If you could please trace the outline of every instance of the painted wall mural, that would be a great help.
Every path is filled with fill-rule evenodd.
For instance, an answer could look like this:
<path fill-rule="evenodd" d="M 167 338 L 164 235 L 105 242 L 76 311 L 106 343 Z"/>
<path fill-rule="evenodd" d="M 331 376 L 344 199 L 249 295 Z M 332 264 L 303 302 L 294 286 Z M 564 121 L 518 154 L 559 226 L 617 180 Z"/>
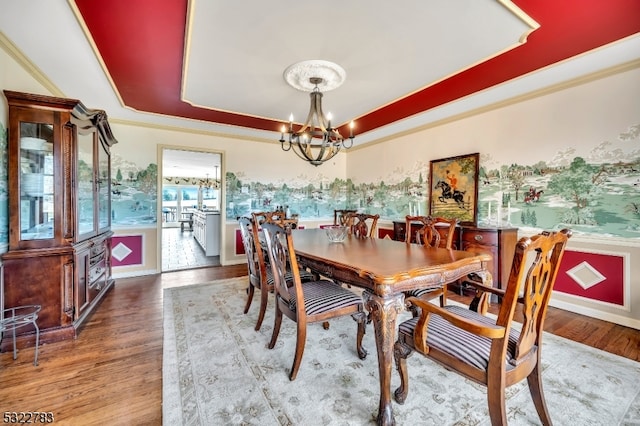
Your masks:
<path fill-rule="evenodd" d="M 112 155 L 112 228 L 115 229 L 132 226 L 156 225 L 157 219 L 158 199 L 157 201 L 157 179 L 158 169 L 157 164 L 152 163 L 145 166 L 141 166 L 116 155 Z"/>
<path fill-rule="evenodd" d="M 490 154 L 481 153 L 478 211 L 478 225 L 483 226 L 511 226 L 534 230 L 570 227 L 577 233 L 640 239 L 640 123 L 617 135 L 613 142 L 605 141 L 592 149 L 588 157 L 573 156 L 575 150 L 568 148 L 560 149 L 552 159 L 530 159 L 528 163 L 497 164 Z M 227 173 L 227 220 L 234 220 L 253 211 L 274 210 L 279 206 L 287 206 L 302 218 L 332 220 L 334 208 L 355 208 L 365 213 L 380 214 L 381 218 L 391 220 L 402 220 L 406 214 L 427 214 L 427 206 L 429 165 L 418 161 L 412 175 L 404 176 L 402 180 L 356 183 L 349 179 L 315 183 L 291 181 L 281 185 L 247 180 L 242 172 Z"/>
<path fill-rule="evenodd" d="M 558 151 L 553 159 L 547 160 L 542 159 L 529 165 L 514 164 L 492 167 L 490 155 L 481 156 L 479 224 L 509 223 L 518 227 L 540 229 L 557 229 L 568 226 L 576 233 L 615 237 L 640 238 L 640 124 L 636 124 L 617 136 L 613 142 L 605 141 L 594 147 L 587 156 L 574 156 L 571 148 Z"/>
<path fill-rule="evenodd" d="M 534 229 L 554 229 L 569 226 L 577 233 L 638 239 L 640 234 L 640 124 L 635 124 L 609 141 L 604 141 L 592 149 L 588 156 L 575 156 L 572 148 L 563 148 L 551 159 L 529 159 L 528 163 L 499 164 L 488 153 L 480 153 L 478 224 L 487 226 L 504 225 Z M 226 172 L 226 219 L 230 222 L 253 211 L 275 210 L 277 206 L 288 206 L 292 213 L 299 214 L 300 218 L 333 221 L 333 209 L 354 208 L 367 213 L 379 213 L 384 220 L 402 220 L 406 214 L 427 214 L 429 163 L 418 160 L 409 172 L 395 173 L 386 180 L 356 183 L 350 179 L 321 180 L 317 182 L 291 179 L 285 184 L 276 185 L 265 180 L 248 180 L 243 171 Z M 157 164 L 138 165 L 114 154 L 112 158 L 112 223 L 114 229 L 136 226 L 155 226 L 159 201 L 157 197 Z M 7 152 L 6 128 L 0 126 L 0 246 L 5 251 L 8 244 Z"/>

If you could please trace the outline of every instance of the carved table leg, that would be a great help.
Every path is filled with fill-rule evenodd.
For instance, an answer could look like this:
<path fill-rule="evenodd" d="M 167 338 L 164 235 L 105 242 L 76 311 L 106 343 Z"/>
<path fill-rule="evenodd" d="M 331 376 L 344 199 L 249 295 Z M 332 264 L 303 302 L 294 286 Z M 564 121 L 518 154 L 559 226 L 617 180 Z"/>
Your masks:
<path fill-rule="evenodd" d="M 363 293 L 365 305 L 370 313 L 374 328 L 378 359 L 380 383 L 380 395 L 379 410 L 377 420 L 377 425 L 393 425 L 394 421 L 390 395 L 391 373 L 393 362 L 393 348 L 396 340 L 397 314 L 404 309 L 404 293 L 386 295 L 383 297 L 375 295 L 367 291 Z"/>

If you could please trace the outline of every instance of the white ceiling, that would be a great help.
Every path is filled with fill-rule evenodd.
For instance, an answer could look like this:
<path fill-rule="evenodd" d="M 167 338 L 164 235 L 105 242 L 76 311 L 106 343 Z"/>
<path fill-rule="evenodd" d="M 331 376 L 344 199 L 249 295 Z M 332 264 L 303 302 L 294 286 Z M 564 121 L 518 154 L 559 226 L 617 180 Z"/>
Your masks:
<path fill-rule="evenodd" d="M 329 60 L 343 67 L 347 75 L 343 86 L 323 96 L 324 111 L 332 113 L 336 123 L 343 124 L 419 90 L 432 83 L 517 46 L 533 28 L 506 7 L 494 0 L 422 0 L 406 2 L 407 8 L 386 0 L 369 0 L 364 8 L 362 2 L 337 0 L 314 2 L 316 9 L 313 13 L 307 1 L 288 2 L 286 7 L 274 7 L 273 3 L 260 0 L 245 0 L 240 8 L 236 2 L 216 2 L 204 0 L 191 0 L 191 22 L 185 61 L 185 77 L 183 83 L 183 99 L 192 104 L 227 111 L 238 111 L 253 116 L 285 121 L 292 112 L 299 122 L 305 119 L 309 108 L 309 96 L 288 86 L 282 76 L 286 68 L 297 62 L 313 59 Z"/>
<path fill-rule="evenodd" d="M 221 166 L 221 155 L 216 153 L 211 153 L 200 151 L 196 151 L 172 149 L 163 149 L 162 160 L 162 172 L 163 176 L 172 177 L 180 177 L 199 178 L 204 179 L 208 177 L 212 179 L 220 179 L 222 171 Z"/>

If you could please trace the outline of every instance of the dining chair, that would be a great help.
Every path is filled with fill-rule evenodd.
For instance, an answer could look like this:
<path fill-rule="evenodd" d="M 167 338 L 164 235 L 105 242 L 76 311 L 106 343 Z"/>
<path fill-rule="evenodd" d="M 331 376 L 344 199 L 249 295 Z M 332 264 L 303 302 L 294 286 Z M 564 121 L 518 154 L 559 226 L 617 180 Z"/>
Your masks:
<path fill-rule="evenodd" d="M 252 217 L 255 222 L 260 226 L 264 223 L 276 223 L 281 221 L 285 219 L 285 212 L 277 210 L 275 211 L 266 211 L 252 212 Z"/>
<path fill-rule="evenodd" d="M 458 219 L 449 219 L 441 217 L 423 216 L 414 216 L 408 215 L 405 218 L 406 226 L 405 242 L 409 243 L 414 242 L 422 245 L 426 247 L 440 247 L 448 249 L 453 249 L 453 240 L 458 223 Z M 440 306 L 446 306 L 447 283 L 437 285 L 405 292 L 405 298 L 412 297 L 418 297 L 428 301 L 440 295 Z M 414 305 L 408 306 L 414 317 L 419 314 L 419 310 Z M 412 226 L 418 223 L 418 227 Z"/>
<path fill-rule="evenodd" d="M 336 225 L 346 226 L 347 224 L 349 214 L 353 213 L 357 213 L 357 210 L 353 209 L 335 209 L 334 212 L 334 217 L 333 224 Z"/>
<path fill-rule="evenodd" d="M 264 211 L 260 212 L 253 212 L 252 215 L 253 219 L 260 225 L 264 223 L 276 223 L 282 226 L 289 226 L 293 229 L 297 229 L 298 227 L 299 218 L 298 215 L 292 215 L 291 217 L 287 217 L 285 211 Z"/>
<path fill-rule="evenodd" d="M 543 394 L 541 357 L 544 323 L 551 294 L 568 239 L 572 232 L 566 229 L 557 232 L 544 232 L 529 238 L 523 237 L 517 243 L 510 274 L 506 288 L 502 290 L 474 282 L 470 284 L 476 288 L 476 297 L 471 304 L 476 310 L 455 306 L 440 307 L 418 298 L 409 298 L 407 302 L 418 306 L 421 312 L 419 317 L 413 318 L 400 324 L 394 354 L 401 382 L 393 395 L 399 404 L 405 403 L 409 389 L 409 380 L 406 358 L 415 351 L 443 365 L 447 370 L 455 372 L 467 379 L 486 386 L 491 425 L 506 425 L 505 388 L 527 379 L 529 389 L 542 424 L 548 425 L 552 424 Z M 501 296 L 502 300 L 497 317 L 489 317 L 479 313 L 485 311 L 490 294 Z M 514 314 L 518 311 L 523 320 L 521 327 L 514 326 Z"/>
<path fill-rule="evenodd" d="M 256 288 L 260 290 L 260 305 L 258 317 L 255 328 L 256 331 L 260 330 L 265 315 L 268 302 L 268 294 L 273 292 L 273 275 L 267 261 L 266 253 L 261 242 L 260 230 L 253 218 L 243 217 L 239 217 L 239 222 L 243 244 L 247 258 L 249 285 L 247 289 L 247 298 L 244 309 L 244 314 L 247 314 L 251 306 Z M 301 280 L 304 282 L 316 279 L 315 275 L 305 270 L 300 271 Z M 292 279 L 291 273 L 287 272 L 286 278 L 290 283 Z"/>
<path fill-rule="evenodd" d="M 366 324 L 366 314 L 364 310 L 362 298 L 353 292 L 328 280 L 324 279 L 302 283 L 290 228 L 284 228 L 276 224 L 264 223 L 263 229 L 269 260 L 274 278 L 274 291 L 276 298 L 276 309 L 273 332 L 268 346 L 271 350 L 276 344 L 284 314 L 296 323 L 296 348 L 293 362 L 289 376 L 289 380 L 295 380 L 300 366 L 304 351 L 308 324 L 318 322 L 324 322 L 330 319 L 350 315 L 357 323 L 356 347 L 359 358 L 364 359 L 368 353 L 362 345 Z M 293 279 L 291 287 L 286 284 L 287 262 L 291 267 Z"/>
<path fill-rule="evenodd" d="M 346 224 L 349 228 L 351 234 L 358 238 L 373 238 L 377 237 L 377 223 L 380 216 L 377 214 L 374 215 L 362 213 L 349 213 L 347 215 Z"/>

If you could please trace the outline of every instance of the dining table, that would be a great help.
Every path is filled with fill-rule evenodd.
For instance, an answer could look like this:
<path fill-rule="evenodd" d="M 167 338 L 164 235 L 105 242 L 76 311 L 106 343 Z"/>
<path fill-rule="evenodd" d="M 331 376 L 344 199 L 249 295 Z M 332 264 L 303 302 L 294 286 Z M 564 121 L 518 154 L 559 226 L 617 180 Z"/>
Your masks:
<path fill-rule="evenodd" d="M 393 361 L 393 352 L 397 331 L 397 315 L 405 309 L 404 292 L 411 290 L 451 283 L 472 273 L 480 273 L 484 278 L 485 284 L 491 285 L 491 276 L 487 269 L 492 259 L 490 254 L 439 248 L 431 248 L 416 244 L 377 238 L 360 238 L 350 235 L 341 242 L 330 242 L 324 229 L 300 229 L 292 231 L 295 253 L 300 264 L 321 276 L 362 289 L 363 301 L 373 323 L 378 360 L 380 388 L 379 410 L 377 416 L 377 425 L 394 425 L 394 420 L 390 386 Z"/>

